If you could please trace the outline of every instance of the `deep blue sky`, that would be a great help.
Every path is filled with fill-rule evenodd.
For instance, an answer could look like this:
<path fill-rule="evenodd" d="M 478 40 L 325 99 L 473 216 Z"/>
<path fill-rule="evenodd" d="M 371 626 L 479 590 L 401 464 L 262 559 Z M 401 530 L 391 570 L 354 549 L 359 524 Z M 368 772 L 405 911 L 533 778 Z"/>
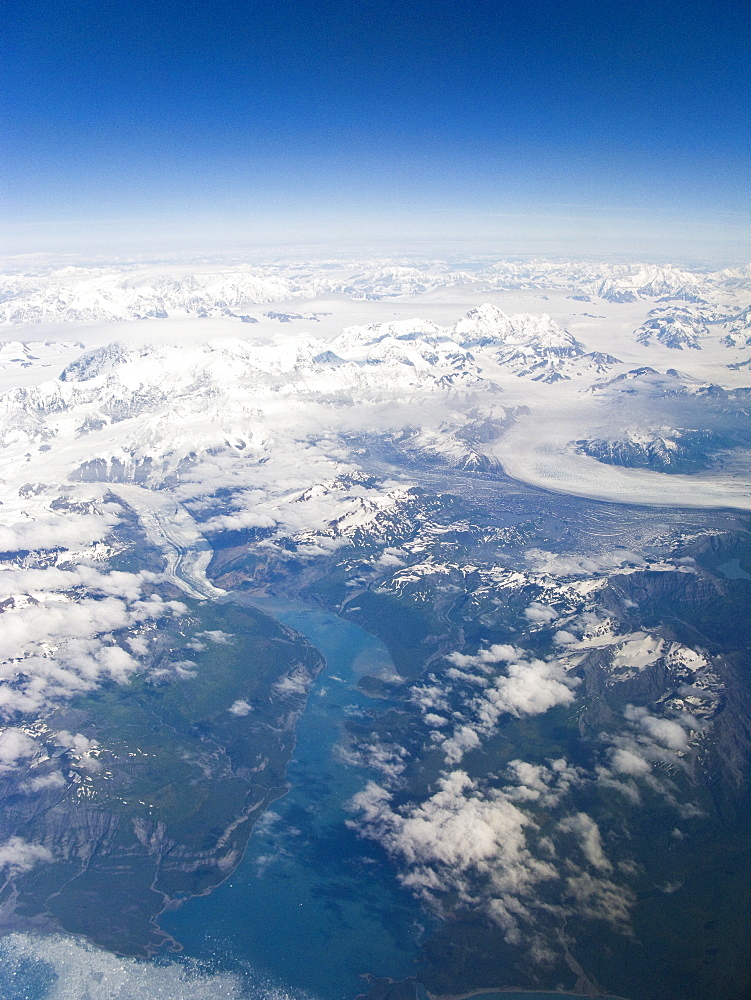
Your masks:
<path fill-rule="evenodd" d="M 336 234 L 427 237 L 566 236 L 690 234 L 739 241 L 751 218 L 749 152 L 751 9 L 745 0 L 361 0 L 6 0 L 2 17 L 2 214 L 12 239 L 23 233 L 43 242 L 46 233 L 167 227 L 177 232 L 241 231 L 249 238 L 325 238 Z"/>

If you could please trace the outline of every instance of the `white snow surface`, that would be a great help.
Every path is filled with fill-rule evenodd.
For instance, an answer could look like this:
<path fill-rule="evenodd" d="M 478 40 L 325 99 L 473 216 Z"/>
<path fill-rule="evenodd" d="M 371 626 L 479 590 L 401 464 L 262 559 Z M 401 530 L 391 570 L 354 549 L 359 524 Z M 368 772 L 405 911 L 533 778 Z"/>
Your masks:
<path fill-rule="evenodd" d="M 550 489 L 603 499 L 652 504 L 749 507 L 748 475 L 743 467 L 726 474 L 682 476 L 609 466 L 577 453 L 569 444 L 607 422 L 619 426 L 617 388 L 603 392 L 600 386 L 648 366 L 655 374 L 624 382 L 629 391 L 661 396 L 668 385 L 743 387 L 748 372 L 727 366 L 743 359 L 744 346 L 727 347 L 727 324 L 749 307 L 750 269 L 695 270 L 647 265 L 536 261 L 486 263 L 458 269 L 447 262 L 335 261 L 314 265 L 224 266 L 181 272 L 178 266 L 50 267 L 2 276 L 3 309 L 14 339 L 0 347 L 0 384 L 14 386 L 0 396 L 3 465 L 11 495 L 28 482 L 64 483 L 86 462 L 105 463 L 109 480 L 114 460 L 126 485 L 140 469 L 140 486 L 160 487 L 181 468 L 177 502 L 187 498 L 185 465 L 214 470 L 214 479 L 250 488 L 269 479 L 258 464 L 269 460 L 299 470 L 312 455 L 326 482 L 357 462 L 340 440 L 342 433 L 398 433 L 403 427 L 420 428 L 415 444 L 456 463 L 467 455 L 467 412 L 481 408 L 483 419 L 504 419 L 509 409 L 526 407 L 504 431 L 472 446 L 517 478 Z M 640 328 L 665 297 L 675 296 L 676 309 L 702 312 L 702 349 L 677 352 L 655 337 L 639 343 Z M 265 524 L 279 521 L 265 494 L 254 511 Z M 240 323 L 245 306 L 262 304 L 257 323 Z M 91 349 L 54 378 L 80 351 L 84 341 Z M 613 290 L 630 294 L 632 301 L 611 301 Z M 301 490 L 313 483 L 303 475 L 292 480 Z M 138 323 L 111 322 L 137 316 L 147 317 Z M 151 318 L 155 306 L 169 318 Z"/>

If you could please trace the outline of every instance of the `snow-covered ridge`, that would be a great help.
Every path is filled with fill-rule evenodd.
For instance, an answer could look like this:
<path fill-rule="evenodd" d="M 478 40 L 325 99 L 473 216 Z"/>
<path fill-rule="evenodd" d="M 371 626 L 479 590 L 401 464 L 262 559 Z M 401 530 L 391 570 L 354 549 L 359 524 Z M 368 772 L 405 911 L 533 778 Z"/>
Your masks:
<path fill-rule="evenodd" d="M 547 314 L 517 314 L 510 316 L 493 304 L 485 304 L 470 311 L 453 326 L 444 327 L 419 319 L 347 328 L 331 347 L 341 358 L 367 350 L 366 360 L 371 364 L 406 363 L 418 368 L 440 364 L 454 372 L 491 378 L 494 369 L 536 381 L 551 382 L 566 380 L 585 371 L 602 373 L 621 363 L 617 358 L 602 352 L 586 352 L 584 346 Z"/>
<path fill-rule="evenodd" d="M 319 391 L 391 391 L 396 388 L 472 386 L 505 374 L 551 383 L 587 373 L 603 374 L 620 365 L 619 359 L 604 352 L 588 352 L 576 338 L 547 315 L 518 314 L 509 316 L 494 305 L 487 304 L 472 310 L 452 326 L 441 326 L 421 318 L 348 327 L 331 341 L 304 335 L 270 343 L 229 337 L 216 338 L 209 344 L 183 348 L 179 354 L 167 344 L 136 345 L 117 341 L 77 356 L 63 368 L 59 381 L 74 386 L 115 373 L 129 385 L 150 383 L 153 398 L 161 397 L 165 384 L 193 391 L 213 378 L 230 381 L 240 378 L 278 381 L 278 390 L 286 393 L 312 389 L 311 378 Z M 27 363 L 16 358 L 34 357 L 35 344 L 16 344 L 10 351 L 12 366 Z M 60 345 L 55 358 L 71 357 L 70 345 Z M 33 396 L 24 397 L 24 405 L 34 411 Z"/>
<path fill-rule="evenodd" d="M 631 302 L 641 299 L 674 299 L 698 303 L 710 301 L 720 292 L 730 293 L 750 286 L 751 266 L 717 271 L 682 269 L 670 266 L 534 260 L 521 262 L 500 262 L 457 268 L 449 262 L 435 261 L 418 265 L 388 261 L 368 262 L 339 260 L 306 267 L 289 264 L 259 266 L 237 265 L 176 273 L 174 266 L 69 267 L 0 275 L 0 323 L 139 320 L 179 315 L 217 316 L 237 320 L 253 320 L 246 312 L 255 305 L 339 293 L 356 300 L 418 295 L 449 287 L 471 287 L 490 290 L 551 288 L 569 291 L 586 300 L 592 295 L 611 302 Z"/>
<path fill-rule="evenodd" d="M 601 462 L 627 468 L 648 468 L 656 471 L 670 473 L 683 473 L 709 469 L 712 464 L 712 456 L 723 450 L 740 446 L 741 442 L 732 435 L 706 429 L 680 429 L 663 426 L 656 428 L 628 428 L 617 438 L 598 438 L 578 440 L 574 444 L 579 454 L 587 455 Z"/>
<path fill-rule="evenodd" d="M 245 269 L 235 271 L 186 276 L 178 279 L 156 275 L 150 280 L 142 280 L 120 272 L 93 272 L 89 269 L 66 268 L 63 273 L 58 272 L 39 278 L 4 278 L 0 287 L 0 316 L 4 322 L 15 323 L 70 321 L 130 320 L 167 317 L 172 314 L 232 314 L 232 310 L 243 304 L 267 302 L 295 297 L 289 281 L 271 275 Z"/>

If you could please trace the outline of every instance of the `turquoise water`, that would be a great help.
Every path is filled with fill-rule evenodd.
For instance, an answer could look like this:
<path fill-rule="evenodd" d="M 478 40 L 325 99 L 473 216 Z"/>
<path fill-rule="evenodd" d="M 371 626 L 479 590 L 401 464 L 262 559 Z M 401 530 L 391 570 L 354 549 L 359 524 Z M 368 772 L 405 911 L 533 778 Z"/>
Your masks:
<path fill-rule="evenodd" d="M 370 634 L 331 614 L 286 601 L 255 597 L 247 601 L 303 634 L 326 656 L 326 666 L 312 690 L 304 716 L 299 723 L 297 745 L 287 773 L 292 790 L 277 802 L 255 828 L 244 859 L 232 877 L 207 898 L 194 900 L 162 920 L 163 927 L 185 945 L 185 954 L 239 969 L 246 964 L 291 992 L 302 990 L 324 1000 L 351 998 L 365 988 L 361 973 L 400 978 L 416 974 L 415 956 L 426 918 L 411 896 L 400 888 L 378 845 L 362 840 L 346 827 L 346 801 L 377 773 L 345 763 L 336 747 L 341 744 L 342 724 L 348 714 L 361 712 L 374 704 L 354 687 L 359 675 L 385 670 L 393 674 L 393 664 L 384 646 Z"/>
<path fill-rule="evenodd" d="M 728 580 L 751 580 L 751 575 L 744 571 L 740 565 L 740 560 L 735 558 L 717 567 L 718 571 Z"/>

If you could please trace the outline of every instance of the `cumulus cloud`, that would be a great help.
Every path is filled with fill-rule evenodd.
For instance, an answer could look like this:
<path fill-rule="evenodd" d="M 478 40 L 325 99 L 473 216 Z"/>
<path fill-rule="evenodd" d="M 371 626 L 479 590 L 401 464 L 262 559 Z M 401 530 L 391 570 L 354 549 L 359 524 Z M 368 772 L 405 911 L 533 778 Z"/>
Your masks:
<path fill-rule="evenodd" d="M 234 701 L 228 710 L 232 714 L 239 717 L 245 717 L 253 711 L 253 706 L 246 701 L 239 698 L 238 700 Z"/>
<path fill-rule="evenodd" d="M 147 639 L 142 636 L 129 636 L 125 641 L 134 654 L 138 656 L 145 656 L 149 651 L 149 644 Z"/>
<path fill-rule="evenodd" d="M 656 741 L 671 750 L 679 752 L 688 749 L 688 739 L 686 731 L 681 724 L 675 721 L 651 715 L 645 707 L 628 705 L 624 711 L 625 717 L 640 727 Z"/>
<path fill-rule="evenodd" d="M 517 716 L 542 714 L 557 705 L 568 705 L 575 699 L 574 690 L 579 683 L 579 679 L 571 676 L 559 661 L 548 661 L 533 659 L 508 664 L 507 675 L 496 678 L 492 687 L 486 690 L 473 704 L 483 722 L 490 726 L 495 725 L 499 716 L 504 712 Z"/>
<path fill-rule="evenodd" d="M 575 699 L 575 690 L 581 681 L 571 673 L 568 663 L 554 658 L 543 660 L 531 657 L 523 650 L 510 644 L 494 644 L 473 654 L 453 652 L 445 658 L 451 664 L 440 681 L 434 673 L 430 675 L 427 683 L 414 687 L 411 700 L 421 709 L 425 723 L 434 728 L 431 737 L 433 743 L 442 747 L 448 764 L 453 765 L 460 762 L 464 753 L 479 746 L 482 738 L 491 734 L 504 714 L 518 717 L 541 714 L 558 705 L 568 705 Z M 449 723 L 442 712 L 456 722 L 452 732 L 443 733 L 436 731 Z"/>
<path fill-rule="evenodd" d="M 42 844 L 28 842 L 17 835 L 0 844 L 0 867 L 8 878 L 28 871 L 40 862 L 49 862 L 53 860 L 52 852 Z"/>
<path fill-rule="evenodd" d="M 77 549 L 86 548 L 106 537 L 117 520 L 114 514 L 107 512 L 100 514 L 51 515 L 43 519 L 31 519 L 11 525 L 0 525 L 0 552 L 35 551 L 49 549 Z"/>
<path fill-rule="evenodd" d="M 30 595 L 36 600 L 46 600 L 49 594 L 82 590 L 134 601 L 141 596 L 144 583 L 153 581 L 157 578 L 155 574 L 146 572 L 136 573 L 117 571 L 104 572 L 92 566 L 79 565 L 71 569 L 61 569 L 53 566 L 45 568 L 25 568 L 13 567 L 0 569 L 0 601 L 16 595 Z"/>
<path fill-rule="evenodd" d="M 643 801 L 639 788 L 646 788 L 658 795 L 682 817 L 703 815 L 702 810 L 689 801 L 681 801 L 683 796 L 679 787 L 668 775 L 677 767 L 688 770 L 688 765 L 679 754 L 688 744 L 686 731 L 675 721 L 651 716 L 646 708 L 629 705 L 625 713 L 634 725 L 634 729 L 620 732 L 612 736 L 602 733 L 600 738 L 610 744 L 608 750 L 609 766 L 600 765 L 595 769 L 598 786 L 615 789 L 637 807 Z M 681 721 L 692 728 L 690 717 Z M 671 723 L 667 728 L 656 723 Z"/>
<path fill-rule="evenodd" d="M 150 680 L 157 682 L 176 678 L 180 680 L 191 679 L 197 675 L 196 669 L 197 665 L 194 660 L 184 659 L 167 662 L 160 666 L 150 670 L 148 675 Z"/>
<path fill-rule="evenodd" d="M 405 553 L 402 549 L 391 547 L 386 547 L 378 558 L 377 563 L 380 568 L 397 568 L 405 565 Z"/>
<path fill-rule="evenodd" d="M 595 555 L 587 555 L 572 553 L 557 553 L 534 548 L 527 551 L 524 558 L 535 572 L 556 577 L 581 576 L 594 576 L 610 573 L 626 567 L 640 567 L 645 565 L 645 559 L 641 554 L 625 549 L 617 549 L 612 552 Z"/>
<path fill-rule="evenodd" d="M 546 836 L 540 836 L 540 822 L 588 777 L 562 758 L 539 764 L 514 759 L 507 767 L 508 784 L 501 788 L 490 788 L 458 769 L 445 772 L 425 800 L 395 805 L 393 793 L 372 781 L 350 801 L 349 808 L 358 816 L 347 824 L 364 836 L 379 841 L 400 866 L 400 882 L 440 912 L 443 900 L 481 911 L 503 929 L 506 940 L 541 956 L 555 952 L 555 936 L 548 936 L 545 928 L 552 917 L 555 924 L 573 912 L 591 919 L 605 920 L 616 929 L 630 934 L 629 919 L 636 898 L 629 888 L 612 880 L 614 866 L 605 854 L 598 824 L 585 812 L 567 813 Z M 570 838 L 577 847 L 582 864 L 576 864 Z"/>
<path fill-rule="evenodd" d="M 450 709 L 447 697 L 446 687 L 440 684 L 434 675 L 430 675 L 429 683 L 414 686 L 410 694 L 411 700 L 424 712 L 430 713 L 442 711 L 448 713 Z"/>
<path fill-rule="evenodd" d="M 301 663 L 287 675 L 282 678 L 274 684 L 273 689 L 275 693 L 284 697 L 295 697 L 307 694 L 312 679 L 306 668 Z"/>
<path fill-rule="evenodd" d="M 372 781 L 350 801 L 352 808 L 363 813 L 363 822 L 379 825 L 389 846 L 404 857 L 408 864 L 436 862 L 462 871 L 486 862 L 501 853 L 518 851 L 525 826 L 531 821 L 514 806 L 502 800 L 487 799 L 478 790 L 478 786 L 466 772 L 456 770 L 442 777 L 437 783 L 438 790 L 422 804 L 397 812 L 390 807 L 391 795 Z"/>
<path fill-rule="evenodd" d="M 558 828 L 563 832 L 573 834 L 577 839 L 582 852 L 589 863 L 600 871 L 607 872 L 612 871 L 612 865 L 604 853 L 601 836 L 598 825 L 589 815 L 583 812 L 579 812 L 562 819 L 558 824 Z"/>
<path fill-rule="evenodd" d="M 509 940 L 519 941 L 519 918 L 528 912 L 524 901 L 541 881 L 558 878 L 551 864 L 535 859 L 527 845 L 526 830 L 535 826 L 533 820 L 498 791 L 483 792 L 464 771 L 452 771 L 437 781 L 437 791 L 422 803 L 394 809 L 388 792 L 372 782 L 350 802 L 351 807 L 361 818 L 351 823 L 362 835 L 376 839 L 406 867 L 400 878 L 403 884 L 427 901 L 435 903 L 443 893 L 455 893 L 467 904 L 477 904 L 477 892 L 481 884 L 486 902 L 492 900 L 492 915 L 505 929 Z"/>
<path fill-rule="evenodd" d="M 478 748 L 481 744 L 480 738 L 476 730 L 469 725 L 463 725 L 456 728 L 451 736 L 446 738 L 441 737 L 441 748 L 445 756 L 446 763 L 452 765 L 458 763 L 468 751 Z"/>
<path fill-rule="evenodd" d="M 160 579 L 160 575 L 147 571 L 131 572 L 108 570 L 82 563 L 66 570 L 53 566 L 41 569 L 7 568 L 0 571 L 0 599 L 16 594 L 28 594 L 43 600 L 49 593 L 70 592 L 85 592 L 116 597 L 133 602 L 143 595 L 144 587 Z"/>
<path fill-rule="evenodd" d="M 612 753 L 611 758 L 611 765 L 614 771 L 620 774 L 625 774 L 631 776 L 641 776 L 650 773 L 651 769 L 650 763 L 642 756 L 630 749 L 620 748 L 615 748 Z"/>
<path fill-rule="evenodd" d="M 61 641 L 77 639 L 88 639 L 93 635 L 126 627 L 131 619 L 126 602 L 115 598 L 105 598 L 104 600 L 84 599 L 74 602 L 47 603 L 43 606 L 33 605 L 6 611 L 3 617 L 3 629 L 0 635 L 0 657 L 14 657 L 30 642 L 45 642 L 57 645 Z"/>
<path fill-rule="evenodd" d="M 556 645 L 565 646 L 569 646 L 575 644 L 577 640 L 576 636 L 568 630 L 559 630 L 554 633 L 553 639 Z"/>
<path fill-rule="evenodd" d="M 584 871 L 566 878 L 566 889 L 576 901 L 575 911 L 579 917 L 606 921 L 622 933 L 630 936 L 634 933 L 630 924 L 631 914 L 637 900 L 633 891 L 626 886 L 616 883 L 609 879 L 598 878 L 589 872 Z"/>
<path fill-rule="evenodd" d="M 31 758 L 38 748 L 37 742 L 30 736 L 22 730 L 17 728 L 6 728 L 0 734 L 0 773 L 11 771 L 16 767 L 19 760 Z"/>
<path fill-rule="evenodd" d="M 186 613 L 187 607 L 179 601 L 165 601 L 155 594 L 146 599 L 130 601 L 123 597 L 80 597 L 76 600 L 48 600 L 6 610 L 3 614 L 3 628 L 0 634 L 0 713 L 7 717 L 17 712 L 34 713 L 51 704 L 92 690 L 108 679 L 123 684 L 139 669 L 139 662 L 113 639 L 113 633 L 166 617 Z"/>
<path fill-rule="evenodd" d="M 266 528 L 273 529 L 278 525 L 275 518 L 269 514 L 256 510 L 246 510 L 222 515 L 217 515 L 201 523 L 201 530 L 207 533 L 226 531 L 239 531 L 258 528 Z"/>
<path fill-rule="evenodd" d="M 464 654 L 457 652 L 449 654 L 445 659 L 461 668 L 473 667 L 485 668 L 489 665 L 512 660 L 524 654 L 511 644 L 493 644 L 488 647 L 480 650 L 475 654 Z"/>
<path fill-rule="evenodd" d="M 28 793 L 32 793 L 66 787 L 67 782 L 61 771 L 52 771 L 45 774 L 32 778 L 25 782 L 20 786 L 23 791 Z"/>
<path fill-rule="evenodd" d="M 508 776 L 514 783 L 505 787 L 504 791 L 510 800 L 521 803 L 530 803 L 549 809 L 556 807 L 569 793 L 573 788 L 582 783 L 585 774 L 579 769 L 568 764 L 565 758 L 553 759 L 544 764 L 535 764 L 516 759 L 509 762 L 507 769 Z"/>
<path fill-rule="evenodd" d="M 546 624 L 558 617 L 557 612 L 549 606 L 536 602 L 532 602 L 529 607 L 525 610 L 524 615 L 531 623 L 540 624 Z"/>
<path fill-rule="evenodd" d="M 503 929 L 507 942 L 543 952 L 546 948 L 540 922 L 555 912 L 560 920 L 569 911 L 562 898 L 573 895 L 582 902 L 588 916 L 625 928 L 634 899 L 630 891 L 601 876 L 612 872 L 596 823 L 584 812 L 565 817 L 556 828 L 561 835 L 574 835 L 587 866 L 596 869 L 594 876 L 567 860 L 560 864 L 567 873 L 565 881 L 555 864 L 556 850 L 550 837 L 539 837 L 537 820 L 523 807 L 529 803 L 550 810 L 582 776 L 563 759 L 539 766 L 516 760 L 509 767 L 509 776 L 519 782 L 502 789 L 484 789 L 460 769 L 443 774 L 434 791 L 425 801 L 394 807 L 392 794 L 372 781 L 348 803 L 358 817 L 348 823 L 362 835 L 379 841 L 401 866 L 400 881 L 423 900 L 440 909 L 442 899 L 449 895 L 464 906 L 479 908 Z M 552 885 L 559 902 L 541 901 L 540 885 Z"/>
<path fill-rule="evenodd" d="M 55 739 L 59 746 L 69 750 L 79 766 L 92 771 L 100 771 L 101 765 L 96 758 L 97 752 L 101 749 L 98 741 L 91 739 L 80 733 L 72 733 L 66 730 L 61 730 L 55 734 Z"/>
<path fill-rule="evenodd" d="M 374 741 L 363 741 L 356 745 L 338 749 L 339 756 L 348 763 L 358 767 L 366 767 L 380 772 L 384 779 L 388 779 L 391 785 L 397 783 L 405 768 L 405 760 L 408 755 L 404 748 L 394 745 L 388 745 Z"/>
<path fill-rule="evenodd" d="M 231 645 L 233 641 L 233 635 L 217 629 L 218 630 L 207 630 L 197 633 L 199 638 L 206 638 L 213 643 L 221 645 Z"/>

